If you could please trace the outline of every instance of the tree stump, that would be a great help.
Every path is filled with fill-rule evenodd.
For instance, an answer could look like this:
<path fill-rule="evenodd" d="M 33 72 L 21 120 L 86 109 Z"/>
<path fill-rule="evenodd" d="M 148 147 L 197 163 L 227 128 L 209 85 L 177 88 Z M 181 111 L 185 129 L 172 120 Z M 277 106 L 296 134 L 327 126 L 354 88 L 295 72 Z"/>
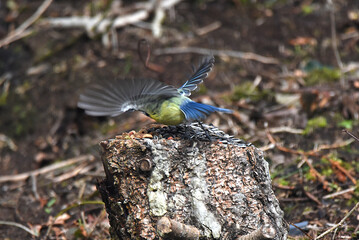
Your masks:
<path fill-rule="evenodd" d="M 101 142 L 103 150 L 102 157 L 106 178 L 98 183 L 98 188 L 106 207 L 111 225 L 110 232 L 113 239 L 270 239 L 287 239 L 287 227 L 283 220 L 283 213 L 272 190 L 268 164 L 263 157 L 262 152 L 252 145 L 231 137 L 214 127 L 205 125 L 192 124 L 188 126 L 161 127 L 142 130 L 138 133 L 132 132 L 123 134 L 113 139 Z M 212 141 L 208 141 L 209 134 Z"/>

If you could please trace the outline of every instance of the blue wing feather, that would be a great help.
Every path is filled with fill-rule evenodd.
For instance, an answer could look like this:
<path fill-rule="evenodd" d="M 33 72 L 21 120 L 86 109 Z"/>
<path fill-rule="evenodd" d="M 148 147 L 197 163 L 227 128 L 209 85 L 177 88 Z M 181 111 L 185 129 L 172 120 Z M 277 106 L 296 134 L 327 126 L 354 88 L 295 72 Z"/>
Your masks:
<path fill-rule="evenodd" d="M 198 68 L 194 73 L 189 79 L 189 80 L 184 83 L 178 90 L 179 93 L 184 96 L 190 96 L 192 91 L 196 89 L 198 84 L 202 83 L 204 78 L 205 79 L 208 75 L 209 73 L 212 69 L 214 65 L 215 60 L 213 56 L 209 56 L 209 57 L 204 58 L 202 62 Z"/>
<path fill-rule="evenodd" d="M 205 118 L 210 114 L 214 112 L 232 113 L 232 110 L 221 108 L 215 107 L 210 105 L 199 103 L 192 101 L 185 101 L 180 107 L 180 108 L 185 115 L 187 121 L 199 121 Z"/>

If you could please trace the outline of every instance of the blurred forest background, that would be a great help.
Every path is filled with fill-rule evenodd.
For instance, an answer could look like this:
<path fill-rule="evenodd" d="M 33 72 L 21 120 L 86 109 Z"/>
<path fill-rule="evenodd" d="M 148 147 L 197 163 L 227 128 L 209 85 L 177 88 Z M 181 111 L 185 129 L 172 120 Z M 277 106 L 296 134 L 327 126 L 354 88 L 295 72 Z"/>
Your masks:
<path fill-rule="evenodd" d="M 96 118 L 87 116 L 76 105 L 79 95 L 88 84 L 102 79 L 130 77 L 152 77 L 174 86 L 181 86 L 204 55 L 215 54 L 216 64 L 210 75 L 192 97 L 197 101 L 233 109 L 234 115 L 213 114 L 206 121 L 239 138 L 251 142 L 264 151 L 270 166 L 273 188 L 289 224 L 299 223 L 304 232 L 300 238 L 313 239 L 332 227 L 320 239 L 359 239 L 358 187 L 359 167 L 359 144 L 349 133 L 357 134 L 359 105 L 359 1 L 315 0 L 199 0 L 191 1 L 169 0 L 132 1 L 110 0 L 74 1 L 68 0 L 0 0 L 0 239 L 29 239 L 39 237 L 53 239 L 104 239 L 109 237 L 106 213 L 96 188 L 96 181 L 104 175 L 99 155 L 98 142 L 126 131 L 137 130 L 154 122 L 140 113 L 127 113 L 115 118 Z M 147 68 L 141 58 L 146 58 L 150 46 L 150 61 Z M 141 39 L 147 42 L 139 45 Z"/>

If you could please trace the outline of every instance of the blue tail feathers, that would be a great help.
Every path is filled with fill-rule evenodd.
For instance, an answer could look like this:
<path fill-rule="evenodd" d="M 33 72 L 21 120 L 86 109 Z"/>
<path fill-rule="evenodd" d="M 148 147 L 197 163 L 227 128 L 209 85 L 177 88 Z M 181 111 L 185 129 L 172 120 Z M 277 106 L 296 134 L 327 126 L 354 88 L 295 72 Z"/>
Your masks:
<path fill-rule="evenodd" d="M 233 111 L 228 109 L 220 108 L 205 104 L 199 103 L 192 101 L 188 101 L 190 102 L 183 103 L 180 107 L 180 108 L 185 115 L 187 121 L 199 121 L 205 118 L 210 114 L 214 112 L 232 113 Z"/>

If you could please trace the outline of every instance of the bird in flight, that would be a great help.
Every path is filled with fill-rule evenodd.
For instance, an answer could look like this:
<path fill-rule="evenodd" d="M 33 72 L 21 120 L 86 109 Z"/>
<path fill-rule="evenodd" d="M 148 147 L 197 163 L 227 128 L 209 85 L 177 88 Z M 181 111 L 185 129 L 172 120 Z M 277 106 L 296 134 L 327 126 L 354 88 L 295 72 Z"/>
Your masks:
<path fill-rule="evenodd" d="M 232 110 L 217 107 L 192 101 L 189 97 L 192 91 L 196 89 L 198 84 L 202 83 L 214 66 L 214 57 L 210 56 L 203 59 L 197 70 L 195 70 L 191 77 L 178 89 L 153 79 L 121 79 L 104 81 L 93 85 L 86 89 L 80 96 L 78 103 L 78 107 L 84 109 L 86 114 L 93 116 L 117 116 L 128 111 L 140 111 L 154 120 L 159 123 L 169 125 L 178 125 L 182 123 L 200 121 L 204 119 L 214 112 L 232 113 Z"/>

